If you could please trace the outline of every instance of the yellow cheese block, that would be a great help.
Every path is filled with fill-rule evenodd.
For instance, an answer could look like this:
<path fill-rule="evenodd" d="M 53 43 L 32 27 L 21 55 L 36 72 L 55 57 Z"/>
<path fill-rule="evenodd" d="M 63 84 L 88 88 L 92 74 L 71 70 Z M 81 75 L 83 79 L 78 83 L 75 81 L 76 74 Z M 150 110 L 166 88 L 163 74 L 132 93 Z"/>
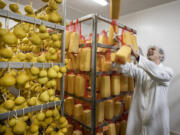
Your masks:
<path fill-rule="evenodd" d="M 110 0 L 110 18 L 113 19 L 119 19 L 120 13 L 121 0 Z"/>
<path fill-rule="evenodd" d="M 116 135 L 120 135 L 120 123 L 117 122 L 115 125 L 116 129 Z"/>
<path fill-rule="evenodd" d="M 128 77 L 121 74 L 120 77 L 120 91 L 124 92 L 128 91 Z"/>
<path fill-rule="evenodd" d="M 111 61 L 114 62 L 115 62 L 116 53 L 112 52 L 111 55 Z"/>
<path fill-rule="evenodd" d="M 73 32 L 69 31 L 66 31 L 65 46 L 66 51 L 67 50 L 69 46 L 71 33 Z"/>
<path fill-rule="evenodd" d="M 67 88 L 67 92 L 71 94 L 74 94 L 75 78 L 75 75 L 74 74 L 70 74 L 68 75 L 67 76 L 67 80 L 68 84 Z"/>
<path fill-rule="evenodd" d="M 111 96 L 111 92 L 110 88 L 111 88 L 110 80 L 110 76 L 105 75 L 101 77 L 100 88 L 100 92 L 101 98 L 103 98 Z"/>
<path fill-rule="evenodd" d="M 109 61 L 105 60 L 105 57 L 103 57 L 101 63 L 101 67 L 102 65 L 101 70 L 102 72 L 103 70 L 103 72 L 112 70 L 112 61 L 110 59 Z"/>
<path fill-rule="evenodd" d="M 90 127 L 91 127 L 91 110 L 87 109 L 88 110 L 84 110 L 83 113 L 82 120 L 84 124 Z"/>
<path fill-rule="evenodd" d="M 74 105 L 73 115 L 76 120 L 81 121 L 82 121 L 83 108 L 82 104 L 78 104 Z"/>
<path fill-rule="evenodd" d="M 73 114 L 74 102 L 74 98 L 72 97 L 67 97 L 64 102 L 64 110 L 66 114 L 71 115 Z"/>
<path fill-rule="evenodd" d="M 104 120 L 104 112 L 105 114 L 104 109 L 104 102 L 99 102 L 101 103 L 97 103 L 96 106 L 96 122 L 98 123 L 102 123 Z"/>
<path fill-rule="evenodd" d="M 111 94 L 114 95 L 119 95 L 120 93 L 120 75 L 112 75 L 111 78 Z"/>
<path fill-rule="evenodd" d="M 79 68 L 79 54 L 71 54 L 70 52 L 69 57 L 71 59 L 72 69 L 74 70 L 78 70 Z"/>
<path fill-rule="evenodd" d="M 70 37 L 69 50 L 69 52 L 76 53 L 80 52 L 79 51 L 80 35 L 80 34 L 76 32 L 73 32 Z"/>
<path fill-rule="evenodd" d="M 103 44 L 107 44 L 107 39 L 104 35 L 100 35 L 99 38 L 98 43 Z M 105 52 L 107 50 L 105 48 L 97 47 L 97 52 Z"/>
<path fill-rule="evenodd" d="M 124 120 L 120 123 L 120 135 L 126 135 L 127 122 L 128 121 Z"/>
<path fill-rule="evenodd" d="M 129 32 L 127 31 L 123 33 L 123 41 L 124 43 L 129 45 L 133 45 L 132 38 L 132 34 Z"/>
<path fill-rule="evenodd" d="M 136 51 L 138 51 L 138 46 L 136 36 L 132 34 L 131 36 L 132 42 L 132 44 Z"/>
<path fill-rule="evenodd" d="M 125 97 L 125 109 L 127 112 L 130 108 L 131 103 L 132 101 L 132 97 L 128 95 Z"/>
<path fill-rule="evenodd" d="M 122 112 L 122 103 L 120 101 L 116 101 L 114 104 L 114 116 L 117 116 L 121 114 Z"/>
<path fill-rule="evenodd" d="M 99 91 L 100 89 L 101 76 L 97 76 L 96 79 L 96 91 Z"/>
<path fill-rule="evenodd" d="M 101 71 L 101 66 L 102 68 L 101 63 L 102 59 L 102 55 L 97 55 L 96 60 L 96 70 L 97 72 Z"/>
<path fill-rule="evenodd" d="M 66 135 L 72 135 L 73 133 L 73 125 L 72 124 L 68 124 L 67 127 L 67 131 Z"/>
<path fill-rule="evenodd" d="M 81 48 L 80 55 L 80 71 L 90 71 L 91 67 L 91 48 L 89 47 L 85 47 L 87 48 Z"/>
<path fill-rule="evenodd" d="M 78 130 L 74 130 L 72 135 L 83 135 L 82 131 Z"/>
<path fill-rule="evenodd" d="M 117 33 L 118 35 L 118 26 L 116 26 L 110 25 L 109 30 L 109 35 L 108 40 L 110 45 L 114 45 L 115 43 L 114 38 L 114 34 L 116 34 Z"/>
<path fill-rule="evenodd" d="M 105 119 L 110 120 L 114 117 L 114 101 L 112 100 L 108 100 L 106 101 L 105 101 L 104 105 L 105 115 Z"/>
<path fill-rule="evenodd" d="M 128 61 L 129 61 L 131 54 L 131 48 L 125 45 L 123 45 L 117 52 L 115 57 L 117 57 L 114 59 L 119 60 L 120 60 L 120 63 L 124 64 Z"/>
<path fill-rule="evenodd" d="M 112 123 L 108 125 L 108 128 L 107 135 L 116 135 L 116 130 L 115 123 Z"/>
<path fill-rule="evenodd" d="M 75 95 L 79 97 L 83 97 L 85 94 L 85 84 L 86 80 L 85 79 L 82 75 L 77 75 L 75 78 L 75 89 L 74 87 L 75 92 L 74 90 Z"/>
<path fill-rule="evenodd" d="M 134 79 L 131 77 L 129 77 L 128 80 L 128 90 L 133 91 L 134 91 Z"/>

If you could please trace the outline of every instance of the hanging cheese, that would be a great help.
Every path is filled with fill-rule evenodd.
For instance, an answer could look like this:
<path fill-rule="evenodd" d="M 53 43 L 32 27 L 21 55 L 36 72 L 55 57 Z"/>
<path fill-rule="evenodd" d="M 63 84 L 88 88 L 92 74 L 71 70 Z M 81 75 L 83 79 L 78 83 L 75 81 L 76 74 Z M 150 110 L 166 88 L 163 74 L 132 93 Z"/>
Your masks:
<path fill-rule="evenodd" d="M 96 71 L 99 72 L 101 71 L 101 66 L 102 68 L 101 64 L 102 60 L 102 55 L 97 54 L 96 61 Z"/>
<path fill-rule="evenodd" d="M 84 47 L 86 48 L 81 48 L 80 55 L 80 71 L 90 71 L 91 67 L 91 48 L 89 47 Z"/>
<path fill-rule="evenodd" d="M 120 123 L 120 135 L 126 135 L 126 132 L 127 122 L 128 121 L 124 120 Z"/>
<path fill-rule="evenodd" d="M 116 101 L 114 104 L 114 116 L 117 116 L 121 114 L 122 112 L 122 103 L 120 101 Z"/>
<path fill-rule="evenodd" d="M 82 131 L 78 130 L 74 130 L 72 135 L 83 135 Z"/>
<path fill-rule="evenodd" d="M 76 104 L 75 106 L 74 104 L 73 114 L 74 118 L 79 121 L 82 121 L 83 108 L 82 104 Z"/>
<path fill-rule="evenodd" d="M 76 32 L 73 32 L 70 37 L 69 50 L 69 52 L 76 53 L 80 52 L 79 51 L 80 35 L 80 34 Z"/>
<path fill-rule="evenodd" d="M 72 70 L 78 70 L 79 68 L 79 61 L 78 57 L 79 59 L 79 54 L 74 54 L 70 53 L 69 56 L 70 60 L 71 58 Z"/>
<path fill-rule="evenodd" d="M 100 92 L 101 98 L 103 98 L 111 96 L 111 92 L 110 87 L 111 89 L 110 80 L 110 76 L 105 75 L 101 77 L 100 88 Z"/>
<path fill-rule="evenodd" d="M 91 110 L 88 109 L 83 111 L 82 120 L 84 124 L 90 127 L 91 127 Z"/>
<path fill-rule="evenodd" d="M 96 122 L 98 123 L 102 123 L 104 120 L 104 112 L 105 114 L 104 109 L 104 102 L 99 102 L 101 103 L 97 103 L 96 106 Z"/>
<path fill-rule="evenodd" d="M 131 36 L 132 42 L 132 46 L 136 49 L 134 50 L 138 51 L 138 48 L 136 36 L 132 34 Z"/>
<path fill-rule="evenodd" d="M 73 133 L 73 125 L 72 124 L 68 124 L 67 127 L 67 131 L 66 135 L 72 135 Z"/>
<path fill-rule="evenodd" d="M 123 33 L 123 40 L 124 44 L 131 45 L 133 45 L 132 38 L 132 34 L 129 32 L 127 31 Z"/>
<path fill-rule="evenodd" d="M 125 92 L 129 91 L 128 90 L 128 77 L 121 74 L 120 77 L 120 91 Z"/>
<path fill-rule="evenodd" d="M 108 128 L 107 135 L 116 135 L 116 130 L 115 123 L 112 123 L 108 125 Z"/>
<path fill-rule="evenodd" d="M 67 92 L 71 94 L 74 94 L 75 78 L 75 75 L 73 74 L 69 74 L 67 77 L 68 86 L 67 87 Z"/>
<path fill-rule="evenodd" d="M 112 52 L 111 55 L 111 61 L 114 62 L 115 62 L 115 59 L 116 53 Z"/>
<path fill-rule="evenodd" d="M 127 111 L 131 108 L 130 107 L 132 99 L 132 97 L 128 95 L 125 97 L 125 111 Z"/>
<path fill-rule="evenodd" d="M 85 80 L 84 76 L 80 75 L 77 75 L 75 78 L 75 86 L 74 90 L 76 90 L 74 92 L 76 96 L 81 97 L 83 97 L 85 94 Z"/>
<path fill-rule="evenodd" d="M 69 46 L 71 34 L 73 32 L 69 31 L 66 31 L 66 35 L 65 44 L 65 49 L 67 50 Z"/>
<path fill-rule="evenodd" d="M 134 79 L 131 77 L 129 77 L 128 80 L 128 90 L 133 91 L 134 91 Z"/>
<path fill-rule="evenodd" d="M 114 117 L 114 101 L 112 100 L 108 100 L 106 101 L 105 101 L 104 105 L 105 115 L 104 113 L 105 119 L 110 120 Z"/>
<path fill-rule="evenodd" d="M 101 66 L 101 71 L 103 71 L 103 72 L 112 70 L 112 61 L 110 59 L 109 61 L 104 58 L 106 57 L 102 57 L 101 65 L 102 67 Z"/>
<path fill-rule="evenodd" d="M 72 97 L 67 97 L 64 102 L 64 110 L 67 115 L 71 116 L 73 114 L 74 102 L 74 98 Z"/>
<path fill-rule="evenodd" d="M 114 35 L 115 33 L 113 25 L 110 25 L 109 32 L 109 36 L 108 40 L 110 45 L 113 45 L 114 43 Z"/>
<path fill-rule="evenodd" d="M 114 34 L 118 34 L 118 26 L 114 25 L 110 25 L 109 31 L 109 35 L 108 40 L 110 45 L 114 45 L 115 43 L 114 38 Z"/>
<path fill-rule="evenodd" d="M 100 35 L 99 38 L 98 43 L 103 44 L 107 44 L 107 38 L 104 34 L 104 33 Z M 105 52 L 107 50 L 105 48 L 97 47 L 97 52 Z"/>
<path fill-rule="evenodd" d="M 114 95 L 119 95 L 120 93 L 120 75 L 112 75 L 111 78 L 111 94 Z"/>
<path fill-rule="evenodd" d="M 120 135 L 120 123 L 118 121 L 115 125 L 116 129 L 116 135 Z"/>
<path fill-rule="evenodd" d="M 130 59 L 131 53 L 131 48 L 126 45 L 123 45 L 117 52 L 115 57 L 116 61 L 120 62 L 120 63 L 124 64 Z"/>
<path fill-rule="evenodd" d="M 121 0 L 110 0 L 110 18 L 113 19 L 119 19 L 120 13 Z"/>

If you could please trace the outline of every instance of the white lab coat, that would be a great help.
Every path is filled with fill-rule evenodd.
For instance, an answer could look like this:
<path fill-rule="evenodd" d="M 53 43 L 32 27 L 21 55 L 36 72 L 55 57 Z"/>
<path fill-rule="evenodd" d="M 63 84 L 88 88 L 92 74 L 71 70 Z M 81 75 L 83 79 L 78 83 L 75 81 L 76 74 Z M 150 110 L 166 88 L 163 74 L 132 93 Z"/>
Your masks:
<path fill-rule="evenodd" d="M 133 96 L 132 102 L 129 113 L 128 122 L 126 133 L 126 135 L 169 135 L 170 130 L 169 129 L 169 118 L 168 99 L 167 101 L 168 95 L 168 87 L 173 76 L 173 73 L 171 69 L 167 67 L 165 67 L 161 64 L 157 65 L 149 60 L 142 56 L 139 56 L 139 61 L 137 65 L 135 65 L 131 63 L 127 63 L 124 65 L 120 65 L 118 66 L 122 73 L 126 75 L 134 77 L 135 81 L 135 88 Z"/>

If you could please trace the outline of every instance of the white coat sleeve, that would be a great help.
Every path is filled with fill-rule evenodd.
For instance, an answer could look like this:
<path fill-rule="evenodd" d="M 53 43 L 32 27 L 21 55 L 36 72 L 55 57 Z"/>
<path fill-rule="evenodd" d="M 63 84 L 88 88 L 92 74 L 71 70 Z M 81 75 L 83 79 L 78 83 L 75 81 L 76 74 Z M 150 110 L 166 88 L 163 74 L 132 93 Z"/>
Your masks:
<path fill-rule="evenodd" d="M 124 64 L 121 64 L 115 67 L 118 67 L 118 71 L 124 74 L 124 75 L 131 76 L 135 78 L 136 76 L 141 74 L 141 70 L 143 70 L 132 63 L 128 63 Z"/>
<path fill-rule="evenodd" d="M 152 79 L 161 83 L 165 82 L 169 82 L 172 78 L 173 76 L 173 72 L 170 68 L 162 67 L 159 66 L 149 60 L 142 56 L 139 56 L 139 61 L 138 66 L 144 70 L 151 78 Z"/>

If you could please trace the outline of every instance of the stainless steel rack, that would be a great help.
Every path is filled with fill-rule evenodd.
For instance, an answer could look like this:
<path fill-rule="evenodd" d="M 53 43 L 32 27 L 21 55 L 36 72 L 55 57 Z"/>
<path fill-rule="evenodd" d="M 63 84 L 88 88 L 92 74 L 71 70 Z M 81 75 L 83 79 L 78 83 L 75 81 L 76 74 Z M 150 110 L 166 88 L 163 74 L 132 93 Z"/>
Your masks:
<path fill-rule="evenodd" d="M 109 24 L 112 24 L 112 20 L 106 18 L 96 14 L 89 14 L 89 15 L 79 18 L 79 23 L 85 22 L 89 20 L 92 20 L 92 44 L 90 45 L 92 49 L 91 62 L 91 71 L 89 72 L 87 72 L 91 74 L 91 101 L 90 99 L 92 113 L 91 114 L 91 134 L 94 135 L 96 134 L 96 103 L 99 102 L 114 98 L 123 95 L 121 94 L 117 96 L 112 96 L 108 98 L 104 98 L 99 100 L 97 99 L 96 98 L 96 77 L 97 75 L 101 75 L 105 73 L 110 74 L 111 74 L 115 71 L 101 72 L 96 72 L 96 63 L 97 47 L 106 48 L 113 50 L 117 50 L 118 48 L 118 47 L 110 45 L 105 45 L 97 43 L 97 24 L 99 20 Z M 117 26 L 120 28 L 126 30 L 124 31 L 129 31 L 134 33 L 135 34 L 137 33 L 136 30 L 133 29 L 127 26 L 117 23 Z M 86 101 L 84 98 L 75 97 L 74 95 L 66 93 L 67 95 L 72 96 L 81 100 Z M 84 47 L 86 46 L 85 44 L 81 44 L 80 47 Z M 116 120 L 115 121 L 121 117 L 117 117 L 112 120 Z M 73 23 L 76 23 L 76 20 L 73 20 Z M 104 125 L 107 125 L 107 121 L 106 124 Z M 70 117 L 70 118 L 74 119 L 71 117 Z M 101 128 L 103 126 L 102 124 Z M 89 103 L 89 100 L 88 101 Z"/>
<path fill-rule="evenodd" d="M 1 113 L 0 116 L 0 120 L 2 120 L 13 117 L 15 115 L 19 116 L 24 115 L 30 112 L 39 111 L 42 109 L 46 109 L 54 107 L 55 105 L 59 106 L 57 105 L 61 105 L 61 100 L 58 100 L 60 101 L 45 103 L 47 104 L 42 104 L 34 106 L 29 107 L 22 109 L 11 111 L 5 113 Z"/>
<path fill-rule="evenodd" d="M 62 36 L 61 55 L 61 63 L 41 63 L 23 62 L 0 62 L 0 69 L 5 68 L 17 68 L 15 69 L 22 68 L 30 68 L 33 66 L 40 68 L 48 68 L 54 65 L 64 66 L 65 64 L 65 37 L 66 19 L 66 0 L 62 0 L 63 16 L 63 25 L 61 25 L 38 19 L 32 17 L 21 15 L 5 10 L 1 9 L 0 12 L 0 17 L 2 17 L 18 21 L 25 22 L 38 25 L 44 24 L 46 27 L 54 29 L 57 31 L 58 31 L 62 32 Z M 16 111 L 12 111 L 0 114 L 0 120 L 7 119 L 13 115 L 16 114 L 19 116 L 19 115 L 28 114 L 26 113 L 37 111 L 42 109 L 40 108 L 46 109 L 54 107 L 56 105 L 61 105 L 61 115 L 64 115 L 64 76 L 63 74 L 61 81 L 61 93 L 60 98 L 61 100 L 54 102 L 50 102 L 46 104 L 36 105 L 38 106 L 33 106 L 21 109 Z M 39 9 L 36 13 L 40 12 L 46 8 L 47 6 L 46 4 L 45 6 Z"/>

